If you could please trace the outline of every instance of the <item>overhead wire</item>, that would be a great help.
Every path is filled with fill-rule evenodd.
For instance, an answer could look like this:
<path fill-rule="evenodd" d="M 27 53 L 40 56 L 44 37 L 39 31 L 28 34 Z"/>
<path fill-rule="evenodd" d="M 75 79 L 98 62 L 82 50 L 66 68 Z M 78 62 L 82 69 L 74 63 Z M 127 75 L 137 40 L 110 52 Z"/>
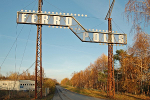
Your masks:
<path fill-rule="evenodd" d="M 74 16 L 74 18 L 86 18 L 97 19 L 102 19 L 104 18 L 94 17 L 82 17 Z"/>
<path fill-rule="evenodd" d="M 52 4 L 46 0 L 44 1 L 46 2 L 50 5 L 54 7 L 63 12 L 66 12 L 61 9 Z"/>
<path fill-rule="evenodd" d="M 24 24 L 20 31 L 18 35 L 17 36 L 17 31 L 18 23 L 16 26 L 16 38 L 10 49 L 7 54 L 0 66 L 1 69 L 3 65 L 8 56 L 15 44 L 16 42 L 15 53 L 15 74 L 16 72 L 16 56 L 17 44 L 17 40 L 21 33 L 24 27 Z M 32 4 L 32 3 L 36 1 L 36 0 L 33 1 L 33 2 L 29 4 L 25 7 L 23 9 L 27 7 Z M 32 67 L 35 62 L 32 64 L 32 66 L 30 66 L 27 70 L 31 68 Z M 16 83 L 16 79 L 14 80 L 15 82 L 14 87 L 12 88 L 14 88 Z M 35 5 L 34 4 L 34 6 L 35 6 Z"/>
<path fill-rule="evenodd" d="M 17 39 L 19 38 L 16 38 L 16 42 L 15 53 L 15 75 L 16 73 L 16 55 L 17 43 Z M 18 77 L 15 77 L 14 80 L 14 85 L 13 90 L 16 84 L 16 78 Z M 17 29 L 18 25 L 17 23 L 16 30 L 16 37 L 17 35 Z"/>
<path fill-rule="evenodd" d="M 38 0 L 35 0 L 23 8 L 24 9 L 29 6 L 36 1 Z"/>
<path fill-rule="evenodd" d="M 31 25 L 28 36 L 24 50 L 23 54 L 20 65 L 19 70 L 20 73 L 20 68 L 23 66 L 21 66 L 24 58 L 24 56 L 27 46 L 29 39 L 31 33 L 32 25 Z M 25 72 L 31 68 L 35 62 L 25 71 Z M 32 10 L 33 10 L 35 6 L 37 3 L 38 2 L 36 2 L 33 7 Z M 33 3 L 32 1 L 31 5 Z M 22 75 L 24 73 L 23 71 Z M 18 75 L 17 77 L 18 80 Z M 19 75 L 20 76 L 22 74 Z M 35 1 L 36 1 L 37 0 L 35 0 Z M 28 6 L 29 6 L 29 5 L 28 4 Z M 26 7 L 27 7 L 27 6 L 26 5 Z"/>
<path fill-rule="evenodd" d="M 105 21 L 91 28 L 92 29 L 99 26 L 105 22 Z"/>
<path fill-rule="evenodd" d="M 46 2 L 50 5 L 54 7 L 63 12 L 66 12 L 61 9 L 52 4 L 46 0 L 43 0 Z M 87 18 L 98 19 L 102 19 L 104 18 L 92 17 L 83 17 L 73 16 L 76 18 Z M 93 27 L 94 28 L 99 26 L 105 22 L 105 21 Z"/>
<path fill-rule="evenodd" d="M 16 56 L 17 44 L 17 38 L 16 38 L 16 42 L 15 53 L 15 74 L 16 72 Z M 16 25 L 16 37 L 17 37 L 17 31 L 18 25 Z"/>
<path fill-rule="evenodd" d="M 33 10 L 35 6 L 37 3 L 38 2 L 36 2 L 33 7 L 32 10 Z"/>
<path fill-rule="evenodd" d="M 30 34 L 31 33 L 32 25 L 31 26 L 27 40 L 24 50 L 23 54 L 20 65 L 19 70 L 19 72 L 24 58 L 24 56 L 27 46 Z"/>
<path fill-rule="evenodd" d="M 125 34 L 125 32 L 117 25 L 113 19 L 112 20 L 114 23 L 117 29 L 121 31 Z M 126 44 L 126 48 L 128 48 L 128 44 Z"/>
<path fill-rule="evenodd" d="M 43 0 L 46 2 L 50 5 L 56 8 L 64 13 L 66 12 L 52 4 L 46 0 Z M 92 17 L 82 17 L 74 16 L 76 19 L 76 17 L 81 18 L 89 18 L 98 19 L 102 19 L 104 18 Z"/>
<path fill-rule="evenodd" d="M 21 63 L 22 65 L 22 63 L 24 56 L 24 55 L 28 41 L 28 40 L 27 40 L 26 44 L 23 55 L 21 62 Z M 17 79 L 18 81 L 18 74 L 17 76 L 14 80 L 14 85 L 13 89 L 15 87 L 16 81 Z M 35 62 L 25 71 L 25 72 L 31 68 Z M 29 39 L 29 34 L 30 36 L 31 28 L 28 36 L 28 39 Z M 16 40 L 16 47 L 17 49 L 17 38 Z M 16 63 L 15 65 L 15 74 L 16 72 Z M 32 4 L 33 2 L 28 5 L 26 7 Z M 16 61 L 16 57 L 15 55 L 15 59 Z M 21 75 L 20 73 L 19 77 Z M 20 72 L 20 67 L 19 70 Z M 16 53 L 16 49 L 15 50 Z M 35 2 L 35 4 L 36 4 L 36 3 Z M 35 6 L 35 5 L 34 4 L 34 6 Z M 33 6 L 33 8 L 34 8 L 34 7 Z M 24 9 L 24 8 L 23 7 L 23 9 Z M 16 31 L 16 33 L 17 33 L 17 32 Z M 22 74 L 23 74 L 23 73 L 22 72 Z M 20 66 L 21 66 L 21 65 L 20 65 Z"/>
<path fill-rule="evenodd" d="M 31 68 L 32 68 L 36 61 L 27 69 L 25 70 L 27 71 L 22 72 L 24 73 L 19 74 L 17 78 L 21 75 L 26 72 Z"/>
<path fill-rule="evenodd" d="M 53 5 L 47 1 L 45 0 L 46 2 L 58 9 L 64 12 L 64 11 Z M 26 44 L 25 48 L 22 59 L 23 61 L 24 54 L 26 49 L 27 43 Z M 97 25 L 97 26 L 94 27 L 96 27 L 100 25 L 103 23 L 104 23 L 103 21 L 102 23 Z M 99 18 L 93 17 L 93 18 L 97 19 L 101 19 Z M 30 4 L 28 6 L 32 4 L 34 2 L 36 1 L 34 1 Z M 20 65 L 21 67 L 22 62 L 22 60 Z M 23 10 L 25 8 L 24 6 Z M 89 16 L 88 18 L 90 18 Z M 26 5 L 26 7 L 27 7 L 27 6 Z M 91 18 L 92 18 L 92 17 L 91 16 Z M 28 36 L 28 38 L 29 38 L 29 37 Z M 28 40 L 27 41 L 28 43 Z"/>
<path fill-rule="evenodd" d="M 0 66 L 1 67 L 2 67 L 4 63 L 12 49 L 16 42 L 18 37 L 19 37 L 24 27 L 24 24 L 20 31 L 15 40 L 7 54 Z M 18 25 L 18 24 L 17 23 L 17 25 Z"/>
<path fill-rule="evenodd" d="M 31 25 L 29 33 L 26 44 L 24 50 L 23 54 L 20 65 L 19 70 L 19 72 L 24 58 L 24 56 L 28 42 L 31 31 L 32 27 L 32 25 Z M 32 10 L 33 10 L 37 2 L 36 2 L 33 7 Z"/>
<path fill-rule="evenodd" d="M 125 32 L 117 25 L 113 19 L 112 20 L 114 23 L 116 27 L 117 28 L 119 29 L 117 30 L 121 30 L 125 35 Z"/>
<path fill-rule="evenodd" d="M 15 40 L 7 54 L 2 62 L 0 66 L 2 68 L 3 65 L 9 54 L 17 41 L 18 37 L 19 37 L 24 27 L 24 24 L 20 31 Z M 17 31 L 18 24 L 17 23 L 16 30 Z M 26 7 L 33 3 L 33 2 L 28 5 Z M 33 1 L 35 2 L 37 0 Z M 24 6 L 23 10 L 25 8 Z M 34 6 L 35 6 L 35 5 L 34 4 Z M 17 33 L 17 32 L 16 31 L 16 33 Z"/>
<path fill-rule="evenodd" d="M 26 49 L 26 48 L 30 34 L 31 30 L 31 27 L 30 30 L 26 44 L 23 54 L 21 62 L 19 69 L 20 72 L 20 67 L 21 67 L 24 56 Z M 17 76 L 14 80 L 15 84 L 14 82 L 14 87 L 12 88 L 14 88 L 16 84 L 16 80 L 18 80 L 18 74 Z M 31 68 L 33 66 L 35 62 L 25 71 L 25 72 Z M 32 4 L 34 1 L 33 2 L 26 6 L 26 7 Z M 33 8 L 36 6 L 34 4 Z M 23 10 L 25 8 L 24 6 Z M 24 73 L 23 71 L 22 75 Z M 21 75 L 20 73 L 19 77 Z M 15 69 L 16 71 L 16 66 Z M 35 4 L 36 4 L 36 3 L 35 2 Z M 33 10 L 34 9 L 32 9 L 32 10 Z"/>
<path fill-rule="evenodd" d="M 18 75 L 18 73 L 16 79 L 14 81 L 14 87 L 12 88 L 14 88 L 16 84 L 16 80 L 18 80 L 20 75 L 24 74 L 26 72 L 33 66 L 36 61 L 27 69 L 25 69 L 27 70 L 22 73 Z"/>
<path fill-rule="evenodd" d="M 23 56 L 22 56 L 21 63 L 20 63 L 19 72 L 20 72 L 20 69 L 24 58 L 24 55 L 27 47 L 28 41 L 29 40 L 29 36 L 30 36 L 31 30 L 32 29 L 32 24 L 29 31 L 29 34 L 26 42 L 26 44 L 24 49 Z M 34 4 L 34 6 L 33 6 L 32 11 L 37 3 L 37 2 Z M 31 2 L 30 4 L 26 6 L 27 7 L 30 5 L 35 1 Z M 36 1 L 36 0 L 35 0 Z"/>

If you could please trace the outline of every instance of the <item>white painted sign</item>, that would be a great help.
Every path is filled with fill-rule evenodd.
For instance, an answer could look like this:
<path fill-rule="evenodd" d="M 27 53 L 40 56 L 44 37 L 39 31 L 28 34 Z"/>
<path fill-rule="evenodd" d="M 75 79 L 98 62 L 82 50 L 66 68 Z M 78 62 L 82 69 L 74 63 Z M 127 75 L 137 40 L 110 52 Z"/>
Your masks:
<path fill-rule="evenodd" d="M 67 26 L 73 25 L 72 24 L 72 17 L 65 17 L 65 18 L 58 16 L 43 15 L 41 15 L 41 20 L 43 20 L 39 23 L 41 24 L 50 24 L 59 25 L 63 25 L 63 24 Z M 19 21 L 23 23 L 31 23 L 38 24 L 39 22 L 38 21 L 38 15 L 34 14 L 22 14 L 20 15 L 21 19 Z M 63 20 L 65 20 L 65 24 L 64 21 L 60 21 Z"/>
<path fill-rule="evenodd" d="M 83 42 L 87 42 L 104 43 L 121 44 L 127 44 L 127 35 L 125 34 L 113 33 L 106 31 L 101 32 L 101 30 L 98 31 L 96 28 L 96 31 L 90 31 L 86 29 L 74 18 L 73 14 L 69 15 L 68 13 L 67 15 L 60 13 L 60 15 L 56 14 L 55 15 L 53 11 L 52 14 L 48 13 L 39 13 L 31 12 L 24 11 L 26 12 L 21 11 L 19 12 L 17 12 L 17 23 L 20 24 L 38 24 L 52 26 L 56 26 L 57 29 L 58 25 L 60 28 L 65 27 L 63 28 L 67 27 Z M 111 37 L 110 39 L 107 37 Z M 79 13 L 78 16 L 80 16 L 80 15 Z M 82 16 L 83 16 L 83 14 L 81 15 Z M 37 20 L 40 19 L 42 20 Z M 74 15 L 76 15 L 75 13 Z"/>
<path fill-rule="evenodd" d="M 89 36 L 90 33 L 84 32 L 83 35 L 83 41 L 90 41 L 88 40 L 95 42 L 107 43 L 111 43 L 122 44 L 120 43 L 124 44 L 126 41 L 125 42 L 126 38 L 125 40 L 126 36 L 127 35 L 122 34 L 118 34 L 118 35 L 111 34 L 110 38 L 111 37 L 109 40 L 109 34 L 103 33 L 104 34 L 96 33 L 91 34 L 94 36 Z"/>

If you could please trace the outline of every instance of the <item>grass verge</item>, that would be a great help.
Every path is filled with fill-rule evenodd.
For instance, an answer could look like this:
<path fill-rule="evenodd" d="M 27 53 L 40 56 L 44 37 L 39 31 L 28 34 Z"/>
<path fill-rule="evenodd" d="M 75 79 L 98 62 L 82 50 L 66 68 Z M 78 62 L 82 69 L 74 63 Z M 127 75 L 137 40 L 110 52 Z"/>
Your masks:
<path fill-rule="evenodd" d="M 9 95 L 9 91 L 3 90 L 4 91 L 0 91 L 0 100 L 35 100 L 34 97 L 34 91 L 30 92 L 30 98 L 29 96 L 29 92 L 25 92 L 21 91 L 17 92 L 18 91 L 10 91 L 10 97 Z M 53 98 L 55 91 L 52 91 L 51 93 L 44 97 L 43 95 L 42 99 L 35 99 L 38 100 L 51 100 Z"/>
<path fill-rule="evenodd" d="M 42 99 L 28 98 L 24 98 L 14 99 L 7 99 L 10 100 L 51 100 L 53 98 L 54 94 L 50 94 L 45 97 L 42 97 Z"/>
<path fill-rule="evenodd" d="M 124 94 L 115 94 L 115 98 L 113 99 L 107 98 L 107 93 L 105 91 L 90 89 L 82 89 L 74 87 L 68 86 L 61 86 L 64 87 L 66 89 L 71 91 L 77 93 L 89 96 L 103 99 L 110 100 L 150 100 L 150 97 L 148 96 L 142 95 L 138 95 L 126 94 L 122 93 Z"/>
<path fill-rule="evenodd" d="M 54 94 L 55 93 L 51 94 L 50 94 L 45 97 L 44 97 L 41 99 L 39 100 L 51 100 L 53 98 Z"/>

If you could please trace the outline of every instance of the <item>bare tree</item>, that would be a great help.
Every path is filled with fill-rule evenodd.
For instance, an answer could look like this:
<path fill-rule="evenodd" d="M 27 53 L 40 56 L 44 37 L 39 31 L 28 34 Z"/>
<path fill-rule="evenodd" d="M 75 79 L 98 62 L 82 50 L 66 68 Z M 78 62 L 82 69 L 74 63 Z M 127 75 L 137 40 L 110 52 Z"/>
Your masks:
<path fill-rule="evenodd" d="M 128 21 L 132 20 L 133 22 L 133 27 L 136 28 L 138 27 L 136 26 L 141 26 L 143 23 L 144 27 L 149 25 L 150 15 L 150 0 L 129 0 L 125 7 L 125 14 L 126 16 Z"/>

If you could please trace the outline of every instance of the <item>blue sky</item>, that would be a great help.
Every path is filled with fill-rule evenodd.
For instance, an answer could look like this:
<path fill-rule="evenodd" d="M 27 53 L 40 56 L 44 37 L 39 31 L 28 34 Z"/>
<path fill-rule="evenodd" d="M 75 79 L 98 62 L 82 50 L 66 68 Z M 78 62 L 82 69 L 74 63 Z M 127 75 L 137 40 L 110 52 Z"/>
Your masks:
<path fill-rule="evenodd" d="M 67 77 L 70 78 L 73 72 L 83 70 L 96 60 L 102 54 L 108 54 L 108 45 L 100 45 L 97 43 L 84 43 L 79 40 L 70 30 L 66 29 L 50 28 L 47 26 L 42 26 L 42 42 L 43 40 L 42 50 L 43 62 L 42 62 L 46 76 L 52 78 L 56 79 L 60 82 L 63 78 Z M 0 53 L 0 58 L 1 72 L 4 76 L 11 71 L 15 72 L 15 71 L 20 73 L 28 68 L 32 65 L 35 60 L 36 36 L 36 25 L 18 24 L 17 26 L 16 19 L 17 11 L 24 10 L 37 10 L 37 5 L 38 0 L 1 0 L 0 13 L 1 11 L 0 22 L 0 48 L 1 46 Z M 89 29 L 97 29 L 106 30 L 108 29 L 107 20 L 104 20 L 109 8 L 109 0 L 43 0 L 43 11 L 58 12 L 78 14 L 85 14 L 88 16 L 87 18 L 83 17 L 76 17 L 76 18 L 84 28 Z M 133 44 L 132 40 L 134 35 L 130 34 L 130 30 L 132 25 L 132 21 L 128 23 L 125 17 L 124 12 L 125 5 L 128 0 L 116 0 L 112 14 L 113 21 L 112 22 L 113 30 L 121 33 L 125 32 L 128 36 L 128 45 L 126 46 L 114 46 L 114 51 L 121 49 L 127 49 L 127 47 Z M 13 44 L 18 34 L 20 34 L 14 46 L 12 47 Z M 4 63 L 3 62 L 11 47 L 12 49 L 6 59 Z M 34 73 L 34 65 L 28 72 Z M 118 28 L 116 27 L 116 23 L 120 27 Z"/>

